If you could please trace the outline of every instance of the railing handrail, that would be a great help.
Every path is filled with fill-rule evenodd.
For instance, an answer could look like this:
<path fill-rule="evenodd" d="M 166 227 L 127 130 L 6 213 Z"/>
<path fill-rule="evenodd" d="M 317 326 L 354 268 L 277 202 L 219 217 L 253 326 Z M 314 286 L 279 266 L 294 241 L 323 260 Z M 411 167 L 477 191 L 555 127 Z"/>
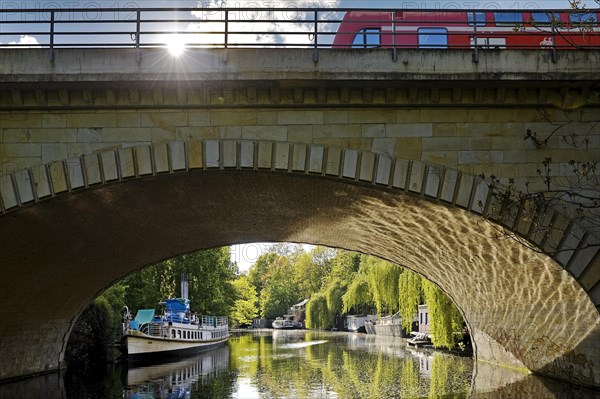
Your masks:
<path fill-rule="evenodd" d="M 0 13 L 36 13 L 56 11 L 81 12 L 130 12 L 139 10 L 152 12 L 175 11 L 188 12 L 195 11 L 253 11 L 294 12 L 294 11 L 311 12 L 315 11 L 321 12 L 422 12 L 442 13 L 447 12 L 508 13 L 551 13 L 563 12 L 571 14 L 576 14 L 594 12 L 600 12 L 600 8 L 571 9 L 559 8 L 521 9 L 500 8 L 496 9 L 482 8 L 451 8 L 445 9 L 437 8 L 433 9 L 421 8 L 404 8 L 400 7 L 394 8 L 344 7 L 230 7 L 120 7 L 116 8 L 106 7 L 78 7 L 68 8 L 55 7 L 41 8 L 1 8 Z"/>
<path fill-rule="evenodd" d="M 473 61 L 477 62 L 479 57 L 478 50 L 479 46 L 493 46 L 478 44 L 479 23 L 476 14 L 514 13 L 519 14 L 543 13 L 554 14 L 596 14 L 596 23 L 587 34 L 600 37 L 600 29 L 597 25 L 600 8 L 586 9 L 421 9 L 417 8 L 317 7 L 141 7 L 106 7 L 38 8 L 0 8 L 0 22 L 11 29 L 0 30 L 0 37 L 33 37 L 35 42 L 12 42 L 0 44 L 4 48 L 26 48 L 37 47 L 50 49 L 50 59 L 54 61 L 54 50 L 58 48 L 144 48 L 166 47 L 164 36 L 179 35 L 191 40 L 186 47 L 229 48 L 252 48 L 261 47 L 292 48 L 313 48 L 313 60 L 318 63 L 318 48 L 331 48 L 336 36 L 357 35 L 356 31 L 340 30 L 344 13 L 363 12 L 368 17 L 361 19 L 363 23 L 383 23 L 375 15 L 390 14 L 390 24 L 394 27 L 389 32 L 383 29 L 377 35 L 393 37 L 393 45 L 385 45 L 393 51 L 392 60 L 397 61 L 397 49 L 414 48 L 413 44 L 397 43 L 396 39 L 417 33 L 395 29 L 396 27 L 422 24 L 442 27 L 465 26 L 470 33 L 449 31 L 444 34 L 449 37 L 470 35 L 472 40 Z M 583 35 L 575 29 L 560 32 L 562 36 L 569 39 L 566 43 L 557 44 L 555 38 L 557 32 L 556 23 L 539 23 L 535 28 L 549 35 L 549 44 L 544 48 L 541 43 L 537 48 L 551 49 L 554 62 L 557 48 L 600 48 L 597 44 L 577 45 L 570 38 Z M 530 35 L 531 21 L 524 20 L 503 23 L 504 28 L 515 28 L 512 37 Z M 435 16 L 434 20 L 402 20 L 395 17 L 399 13 Z M 473 17 L 454 21 L 450 18 L 442 18 L 456 13 Z M 465 44 L 450 43 L 448 39 L 444 49 L 464 48 Z M 533 45 L 517 43 L 509 47 L 532 49 Z M 86 24 L 85 28 L 70 30 L 64 27 Z M 250 24 L 255 31 L 238 28 L 242 24 Z M 179 18 L 177 13 L 190 13 L 190 17 Z M 147 14 L 168 13 L 164 18 Z M 163 28 L 152 27 L 151 24 L 166 24 Z M 273 29 L 265 28 L 259 24 L 272 24 Z M 435 43 L 421 47 L 439 48 Z M 302 29 L 292 29 L 288 24 L 295 24 Z M 223 25 L 223 27 L 209 27 L 210 23 Z M 428 32 L 432 38 L 442 33 Z M 577 27 L 577 22 L 573 21 L 569 27 Z M 494 37 L 499 33 L 489 33 L 487 37 Z M 373 20 L 369 20 L 368 13 L 374 14 Z M 306 35 L 306 41 L 296 39 Z M 25 25 L 24 29 L 18 30 L 19 25 Z M 192 23 L 195 29 L 187 30 Z M 351 47 L 355 46 L 345 44 L 340 47 Z M 138 52 L 137 61 L 142 62 Z M 192 13 L 200 14 L 196 19 Z M 111 24 L 102 28 L 102 24 Z M 176 24 L 173 28 L 167 24 Z M 284 37 L 292 40 L 280 40 Z M 38 14 L 32 19 L 31 14 Z"/>

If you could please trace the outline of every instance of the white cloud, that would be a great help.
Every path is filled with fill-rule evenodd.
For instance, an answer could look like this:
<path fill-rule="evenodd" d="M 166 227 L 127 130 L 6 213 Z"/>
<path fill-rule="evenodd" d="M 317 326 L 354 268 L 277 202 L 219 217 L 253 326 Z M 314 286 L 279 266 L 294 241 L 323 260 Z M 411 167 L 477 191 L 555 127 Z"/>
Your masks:
<path fill-rule="evenodd" d="M 36 37 L 27 35 L 21 35 L 19 41 L 14 41 L 8 42 L 8 45 L 15 46 L 15 45 L 19 45 L 18 49 L 19 48 L 31 48 L 40 47 L 40 43 L 38 41 Z M 1 41 L 0 44 L 4 44 Z M 9 46 L 4 46 L 7 47 Z M 11 47 L 14 48 L 16 47 Z"/>
<path fill-rule="evenodd" d="M 210 0 L 198 2 L 198 6 L 204 8 L 216 8 L 213 10 L 203 10 L 193 11 L 192 15 L 201 22 L 189 24 L 186 32 L 200 32 L 196 34 L 186 34 L 186 42 L 194 44 L 212 44 L 219 45 L 224 43 L 224 37 L 225 23 L 216 21 L 225 19 L 225 12 L 216 10 L 220 7 L 231 7 L 242 8 L 238 11 L 230 11 L 227 18 L 229 22 L 227 28 L 229 34 L 228 41 L 229 45 L 268 45 L 293 44 L 299 47 L 314 45 L 314 13 L 310 11 L 296 11 L 290 8 L 331 8 L 339 7 L 339 1 L 245 1 L 221 1 Z M 336 32 L 338 24 L 326 22 L 335 19 L 340 19 L 343 14 L 322 12 L 318 16 L 318 32 Z M 331 43 L 334 35 L 322 35 L 316 39 L 320 43 Z M 273 11 L 277 8 L 289 8 L 289 11 Z M 264 10 L 252 10 L 252 8 L 264 8 Z M 218 34 L 209 32 L 220 32 Z"/>
<path fill-rule="evenodd" d="M 38 42 L 36 37 L 27 35 L 22 35 L 17 43 L 13 41 L 8 44 L 33 45 L 39 46 L 39 42 Z"/>

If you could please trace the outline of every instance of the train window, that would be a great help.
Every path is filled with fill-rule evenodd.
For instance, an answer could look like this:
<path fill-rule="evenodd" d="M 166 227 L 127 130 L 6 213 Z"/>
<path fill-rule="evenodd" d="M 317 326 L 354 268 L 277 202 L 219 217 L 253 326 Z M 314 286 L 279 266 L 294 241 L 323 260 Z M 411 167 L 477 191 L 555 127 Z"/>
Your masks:
<path fill-rule="evenodd" d="M 447 29 L 443 28 L 418 28 L 419 48 L 448 48 Z"/>
<path fill-rule="evenodd" d="M 380 40 L 379 29 L 373 28 L 366 28 L 358 31 L 352 44 L 352 48 L 375 48 L 380 46 Z"/>
<path fill-rule="evenodd" d="M 521 13 L 499 12 L 493 14 L 495 19 L 496 25 L 514 25 L 523 23 Z"/>
<path fill-rule="evenodd" d="M 547 12 L 546 13 L 542 12 L 540 13 L 532 13 L 532 20 L 536 25 L 545 24 L 545 25 L 550 24 L 550 23 L 555 21 L 559 21 L 559 18 L 558 14 L 551 13 Z"/>
<path fill-rule="evenodd" d="M 486 18 L 485 13 L 479 12 L 470 12 L 466 14 L 468 15 L 468 22 L 469 26 L 473 26 L 475 24 L 474 23 L 473 19 L 475 18 L 475 22 L 476 26 L 485 26 L 486 24 Z"/>
<path fill-rule="evenodd" d="M 577 24 L 588 24 L 597 25 L 598 21 L 597 15 L 594 13 L 572 13 L 574 14 L 570 14 L 570 19 L 572 23 Z"/>

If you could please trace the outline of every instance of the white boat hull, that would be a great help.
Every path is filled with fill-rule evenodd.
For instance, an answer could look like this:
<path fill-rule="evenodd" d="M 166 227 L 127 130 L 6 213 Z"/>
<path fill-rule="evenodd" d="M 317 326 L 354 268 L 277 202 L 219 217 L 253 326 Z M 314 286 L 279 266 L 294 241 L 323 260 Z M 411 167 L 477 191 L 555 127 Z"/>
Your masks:
<path fill-rule="evenodd" d="M 129 335 L 125 337 L 128 356 L 131 359 L 154 356 L 171 355 L 176 355 L 186 353 L 195 353 L 200 352 L 224 345 L 228 337 L 212 340 L 185 341 L 154 337 Z"/>

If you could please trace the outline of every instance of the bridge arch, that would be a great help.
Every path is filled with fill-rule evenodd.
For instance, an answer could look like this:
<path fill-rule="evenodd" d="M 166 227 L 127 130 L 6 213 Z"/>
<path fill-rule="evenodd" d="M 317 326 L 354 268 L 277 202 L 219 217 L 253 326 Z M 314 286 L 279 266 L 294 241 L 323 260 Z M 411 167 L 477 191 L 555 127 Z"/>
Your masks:
<path fill-rule="evenodd" d="M 148 264 L 194 250 L 244 242 L 287 241 L 326 245 L 378 256 L 414 270 L 439 285 L 458 305 L 472 333 L 477 359 L 516 367 L 589 386 L 600 386 L 600 317 L 593 299 L 562 266 L 574 262 L 584 263 L 581 268 L 593 267 L 597 260 L 586 251 L 575 251 L 552 258 L 510 240 L 494 238 L 493 199 L 484 180 L 440 166 L 417 161 L 407 161 L 369 152 L 284 142 L 207 140 L 158 143 L 148 146 L 117 148 L 49 164 L 38 170 L 22 170 L 2 180 L 0 230 L 3 269 L 0 335 L 0 356 L 7 360 L 0 370 L 2 380 L 59 368 L 71 327 L 86 304 L 116 280 Z M 555 248 L 595 238 L 572 228 L 562 236 L 529 237 L 542 247 L 554 243 Z"/>

